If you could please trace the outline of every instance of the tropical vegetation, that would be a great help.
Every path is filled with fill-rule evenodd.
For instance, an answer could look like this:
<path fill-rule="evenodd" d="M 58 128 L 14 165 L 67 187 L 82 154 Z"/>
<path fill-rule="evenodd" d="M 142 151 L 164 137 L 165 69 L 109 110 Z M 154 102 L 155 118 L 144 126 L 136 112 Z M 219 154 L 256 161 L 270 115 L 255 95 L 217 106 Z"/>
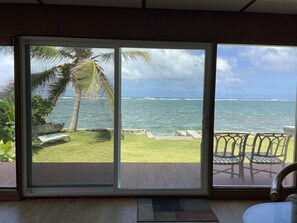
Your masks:
<path fill-rule="evenodd" d="M 15 111 L 14 98 L 12 94 L 10 94 L 0 100 L 0 161 L 5 162 L 10 161 L 14 161 L 15 159 L 14 140 L 15 142 Z"/>
<path fill-rule="evenodd" d="M 1 140 L 0 143 L 0 161 L 3 162 L 10 162 L 15 161 L 16 156 L 15 153 L 14 143 L 11 141 L 9 141 L 5 143 Z"/>
<path fill-rule="evenodd" d="M 53 66 L 40 72 L 33 73 L 31 76 L 32 92 L 31 103 L 32 101 L 32 125 L 45 124 L 47 116 L 52 112 L 53 108 L 58 100 L 65 92 L 68 86 L 73 87 L 74 93 L 74 104 L 71 124 L 68 130 L 73 131 L 77 129 L 78 117 L 80 105 L 81 97 L 95 97 L 101 95 L 106 95 L 112 106 L 114 101 L 114 90 L 113 85 L 104 72 L 101 64 L 110 62 L 115 57 L 113 52 L 104 53 L 96 51 L 91 48 L 65 47 L 39 46 L 31 46 L 30 51 L 31 59 L 42 60 L 46 62 L 52 62 Z M 14 86 L 13 81 L 10 81 L 5 87 L 1 89 L 0 96 L 0 161 L 13 161 L 15 158 L 14 144 L 15 138 L 15 115 Z M 150 57 L 146 52 L 138 51 L 127 51 L 122 53 L 123 58 L 126 60 L 130 59 L 134 60 L 141 58 L 146 62 L 150 62 Z M 13 47 L 0 47 L 0 51 L 9 54 L 13 53 Z M 43 90 L 46 91 L 46 97 L 42 97 L 37 94 Z"/>
<path fill-rule="evenodd" d="M 77 129 L 78 118 L 81 98 L 82 96 L 87 97 L 95 97 L 101 94 L 107 95 L 111 105 L 113 105 L 114 99 L 114 88 L 112 82 L 108 79 L 108 75 L 104 71 L 102 67 L 102 63 L 110 63 L 114 58 L 114 52 L 101 52 L 92 48 L 70 47 L 58 47 L 34 45 L 30 47 L 30 52 L 31 58 L 53 64 L 51 67 L 40 72 L 36 72 L 31 75 L 31 79 L 32 91 L 46 91 L 47 98 L 50 102 L 49 103 L 55 105 L 58 100 L 66 91 L 69 86 L 74 90 L 74 101 L 72 118 L 69 127 L 69 131 L 73 131 Z M 147 62 L 151 61 L 148 53 L 141 51 L 122 51 L 122 56 L 124 60 L 136 60 L 140 58 Z M 5 89 L 0 92 L 1 97 L 6 96 L 13 91 L 13 84 L 9 83 Z M 13 48 L 0 48 L 1 51 L 11 55 L 13 52 Z"/>
<path fill-rule="evenodd" d="M 51 52 L 49 56 L 43 58 L 47 60 L 55 58 L 60 63 L 40 72 L 34 73 L 31 76 L 32 90 L 42 89 L 46 89 L 47 96 L 50 101 L 55 104 L 61 96 L 65 93 L 68 86 L 72 87 L 74 91 L 74 101 L 72 117 L 69 128 L 69 131 L 75 131 L 77 128 L 78 119 L 81 97 L 95 97 L 101 94 L 106 95 L 112 106 L 114 99 L 114 87 L 100 64 L 109 62 L 114 58 L 114 53 L 112 52 L 105 53 L 105 52 L 100 53 L 91 48 L 63 47 L 52 47 L 52 49 L 45 50 L 41 53 L 38 54 L 39 58 L 43 55 L 47 55 L 47 52 Z M 141 58 L 148 62 L 150 61 L 150 57 L 146 52 L 138 51 L 126 51 L 121 54 L 125 60 L 130 59 L 134 60 Z M 35 52 L 39 52 L 39 48 L 34 50 L 31 55 L 35 55 Z M 57 52 L 53 53 L 55 49 Z"/>
<path fill-rule="evenodd" d="M 45 124 L 46 122 L 46 118 L 52 111 L 54 107 L 54 103 L 49 100 L 38 95 L 33 95 L 31 99 L 32 123 L 32 125 L 36 125 Z"/>
<path fill-rule="evenodd" d="M 13 94 L 11 94 L 6 97 L 1 99 L 0 100 L 0 141 L 1 139 L 3 143 L 5 143 L 9 141 L 14 141 L 15 135 L 15 109 L 14 98 Z"/>

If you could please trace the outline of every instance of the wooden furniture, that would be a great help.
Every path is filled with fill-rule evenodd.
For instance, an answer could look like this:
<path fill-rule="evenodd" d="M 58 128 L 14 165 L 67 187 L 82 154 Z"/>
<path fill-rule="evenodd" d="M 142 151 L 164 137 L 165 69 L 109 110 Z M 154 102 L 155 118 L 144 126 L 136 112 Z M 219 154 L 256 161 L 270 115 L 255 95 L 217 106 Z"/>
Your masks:
<path fill-rule="evenodd" d="M 214 141 L 213 164 L 216 165 L 226 165 L 231 166 L 227 168 L 222 170 L 218 170 L 214 169 L 214 174 L 220 173 L 222 172 L 226 173 L 230 173 L 232 178 L 234 175 L 243 176 L 244 174 L 243 167 L 243 163 L 247 138 L 248 138 L 249 134 L 247 133 L 239 133 L 223 132 L 218 133 L 214 133 Z M 237 173 L 234 172 L 234 165 L 239 165 L 239 172 Z"/>

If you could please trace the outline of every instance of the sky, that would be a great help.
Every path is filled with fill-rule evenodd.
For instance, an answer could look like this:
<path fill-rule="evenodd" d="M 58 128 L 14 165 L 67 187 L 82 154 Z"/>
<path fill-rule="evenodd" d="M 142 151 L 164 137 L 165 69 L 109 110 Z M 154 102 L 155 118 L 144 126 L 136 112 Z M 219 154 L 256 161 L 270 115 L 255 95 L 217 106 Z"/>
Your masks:
<path fill-rule="evenodd" d="M 13 55 L 4 55 L 4 53 L 0 51 L 0 90 L 11 80 L 13 80 L 14 76 L 14 60 Z"/>
<path fill-rule="evenodd" d="M 216 98 L 275 99 L 296 99 L 297 73 L 297 48 L 291 47 L 256 46 L 246 45 L 230 45 L 222 44 L 218 46 L 217 61 L 216 84 Z M 122 61 L 122 97 L 141 97 L 202 98 L 203 94 L 203 90 L 205 54 L 204 50 L 147 49 L 127 49 L 123 48 L 123 51 L 128 50 L 138 50 L 147 52 L 150 56 L 151 60 L 148 64 L 141 59 L 135 60 Z M 9 79 L 13 78 L 13 57 L 11 56 L 0 54 L 0 88 L 7 83 Z M 103 68 L 106 75 L 112 80 L 114 75 L 113 64 L 100 64 Z M 32 66 L 34 70 L 43 69 L 52 64 L 42 62 Z M 68 90 L 66 96 L 71 94 L 71 90 Z"/>
<path fill-rule="evenodd" d="M 296 99 L 297 81 L 297 47 L 282 47 L 260 46 L 249 46 L 219 45 L 218 49 L 216 91 L 216 97 L 221 98 L 250 98 L 273 99 Z"/>

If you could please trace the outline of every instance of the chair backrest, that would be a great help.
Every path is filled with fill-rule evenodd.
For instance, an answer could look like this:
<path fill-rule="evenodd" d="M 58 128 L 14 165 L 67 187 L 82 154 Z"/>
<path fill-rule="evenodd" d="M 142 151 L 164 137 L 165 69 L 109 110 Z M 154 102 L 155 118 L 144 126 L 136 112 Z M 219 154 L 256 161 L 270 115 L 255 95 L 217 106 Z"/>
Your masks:
<path fill-rule="evenodd" d="M 242 159 L 243 161 L 245 151 L 246 143 L 249 133 L 240 133 L 224 132 L 220 132 L 218 133 L 214 133 L 214 148 L 213 155 L 219 157 L 224 157 L 231 158 L 238 157 Z"/>
<path fill-rule="evenodd" d="M 283 163 L 286 159 L 288 146 L 291 138 L 293 134 L 287 133 L 257 133 L 255 136 L 252 147 L 252 156 L 257 155 L 257 156 L 270 157 L 275 157 L 282 158 Z"/>

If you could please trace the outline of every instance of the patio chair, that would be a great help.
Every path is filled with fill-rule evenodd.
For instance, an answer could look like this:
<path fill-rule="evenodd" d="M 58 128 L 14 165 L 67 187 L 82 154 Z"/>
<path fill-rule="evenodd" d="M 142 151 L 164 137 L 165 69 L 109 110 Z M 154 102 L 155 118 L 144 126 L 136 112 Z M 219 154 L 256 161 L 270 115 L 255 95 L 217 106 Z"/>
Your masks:
<path fill-rule="evenodd" d="M 246 143 L 249 133 L 231 133 L 224 132 L 220 133 L 214 133 L 214 140 L 213 163 L 215 165 L 226 165 L 231 166 L 222 170 L 218 169 L 214 169 L 213 175 L 220 173 L 230 173 L 232 178 L 235 174 L 236 175 L 244 177 L 243 165 Z M 234 172 L 234 165 L 239 165 L 239 172 L 237 173 Z"/>
<path fill-rule="evenodd" d="M 66 139 L 68 138 L 69 142 L 70 140 L 70 136 L 66 134 L 56 133 L 44 135 L 38 136 L 40 135 L 37 135 L 32 129 L 32 139 L 36 140 L 37 142 L 38 140 L 38 145 L 40 146 L 46 143 L 53 142 L 64 139 Z"/>
<path fill-rule="evenodd" d="M 249 161 L 249 166 L 251 178 L 252 182 L 254 182 L 254 175 L 261 172 L 266 172 L 270 174 L 270 175 L 278 173 L 272 170 L 272 165 L 281 165 L 284 167 L 287 156 L 287 151 L 288 147 L 292 134 L 288 133 L 257 133 L 254 138 L 252 145 L 246 145 L 251 147 L 251 152 L 245 152 L 245 156 Z M 254 168 L 254 164 L 260 164 L 267 168 L 262 169 Z M 268 169 L 267 167 L 268 164 Z"/>

